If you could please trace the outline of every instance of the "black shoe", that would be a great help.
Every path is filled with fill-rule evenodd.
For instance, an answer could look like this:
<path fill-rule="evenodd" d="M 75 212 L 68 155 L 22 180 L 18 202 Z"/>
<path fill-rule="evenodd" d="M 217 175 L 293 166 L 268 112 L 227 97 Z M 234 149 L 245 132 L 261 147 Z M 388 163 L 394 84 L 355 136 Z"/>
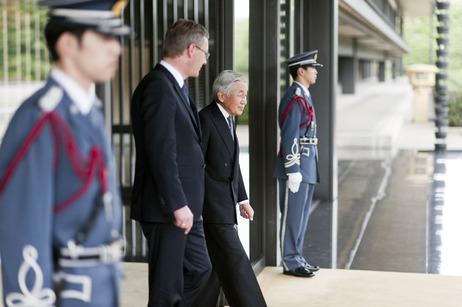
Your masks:
<path fill-rule="evenodd" d="M 316 275 L 313 273 L 307 268 L 303 266 L 301 266 L 292 271 L 284 270 L 282 274 L 289 275 L 300 277 L 312 277 Z"/>
<path fill-rule="evenodd" d="M 319 266 L 315 265 L 314 266 L 308 263 L 305 263 L 304 267 L 313 272 L 315 272 L 319 270 L 320 268 Z"/>

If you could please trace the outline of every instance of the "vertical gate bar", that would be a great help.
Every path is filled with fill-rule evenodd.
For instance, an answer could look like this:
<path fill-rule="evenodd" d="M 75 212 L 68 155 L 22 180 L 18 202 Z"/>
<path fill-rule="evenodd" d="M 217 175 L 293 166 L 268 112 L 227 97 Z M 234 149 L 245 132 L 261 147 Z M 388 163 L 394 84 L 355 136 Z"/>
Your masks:
<path fill-rule="evenodd" d="M 131 256 L 134 257 L 136 256 L 136 222 L 135 220 L 131 220 L 131 237 L 132 243 Z"/>
<path fill-rule="evenodd" d="M 204 67 L 205 69 L 204 81 L 205 85 L 204 90 L 205 90 L 204 97 L 204 102 L 201 104 L 205 107 L 207 104 L 207 102 L 210 97 L 210 67 L 209 63 Z M 208 0 L 204 0 L 204 24 L 205 28 L 209 31 L 210 29 L 210 21 L 209 6 L 209 2 Z M 232 11 L 228 13 L 232 13 L 234 17 L 234 12 Z"/>
<path fill-rule="evenodd" d="M 2 24 L 3 52 L 3 58 L 4 80 L 7 81 L 9 80 L 9 69 L 8 60 L 9 62 L 8 55 L 8 24 L 7 26 L 8 13 L 6 7 L 6 1 L 8 0 L 2 0 L 2 8 L 3 6 L 2 13 Z"/>
<path fill-rule="evenodd" d="M 152 0 L 152 7 L 153 5 L 152 14 L 153 19 L 152 26 L 152 37 L 150 46 L 151 50 L 150 64 L 150 68 L 154 67 L 155 64 L 158 60 L 158 39 L 159 41 L 158 35 L 159 31 L 158 22 L 158 11 L 157 2 L 156 0 Z"/>
<path fill-rule="evenodd" d="M 44 52 L 42 60 L 45 64 L 41 74 L 44 81 L 46 79 L 49 71 L 50 71 L 52 63 L 50 60 L 50 53 L 48 49 L 49 48 L 44 48 L 43 51 Z M 44 28 L 43 30 L 41 26 L 40 34 L 41 40 L 43 36 L 44 38 Z M 45 15 L 42 15 L 40 16 L 46 18 Z M 39 10 L 42 11 L 42 9 Z"/>
<path fill-rule="evenodd" d="M 281 28 L 280 30 L 283 35 L 284 33 L 284 40 L 281 40 L 281 60 L 289 58 L 291 53 L 291 40 L 293 36 L 293 29 L 292 25 L 293 21 L 292 10 L 292 6 L 289 0 L 286 0 L 284 5 L 281 5 L 281 16 L 283 10 L 285 13 L 285 18 L 284 22 L 285 23 L 281 22 Z M 285 64 L 281 61 L 280 67 L 281 77 L 281 82 L 280 86 L 281 88 L 281 92 L 285 92 L 285 91 L 290 85 L 290 77 L 287 69 Z M 295 1 L 296 1 L 300 2 L 300 0 Z"/>
<path fill-rule="evenodd" d="M 123 99 L 125 92 L 124 88 L 125 70 L 125 63 L 126 59 L 125 52 L 122 52 L 120 56 L 119 63 L 119 84 L 118 88 L 119 100 L 119 127 L 123 121 L 121 119 Z M 115 137 L 119 139 L 119 149 L 118 147 L 119 159 L 118 163 L 119 171 L 119 183 L 120 187 L 123 187 L 123 168 L 122 161 L 123 159 L 121 149 L 121 145 L 123 142 L 120 131 L 120 128 L 116 133 Z M 124 51 L 126 43 L 123 37 L 120 42 L 122 50 Z M 115 112 L 112 112 L 112 123 L 115 128 Z M 115 107 L 112 102 L 110 106 Z"/>
<path fill-rule="evenodd" d="M 147 241 L 144 235 L 142 235 L 142 256 L 145 257 L 147 256 Z"/>
<path fill-rule="evenodd" d="M 183 13 L 184 19 L 188 19 L 188 0 L 183 0 Z"/>
<path fill-rule="evenodd" d="M 193 79 L 194 91 L 193 95 L 195 104 L 198 105 L 199 103 L 199 79 L 201 78 L 200 74 L 199 77 Z M 194 13 L 194 21 L 198 22 L 199 24 L 199 0 L 194 0 L 194 7 L 193 5 Z"/>
<path fill-rule="evenodd" d="M 35 68 L 35 80 L 41 80 L 41 76 L 40 55 L 40 16 L 39 11 L 37 6 L 35 6 L 34 13 L 34 36 Z"/>
<path fill-rule="evenodd" d="M 140 15 L 140 21 L 139 26 L 140 24 L 139 37 L 139 59 L 140 57 L 139 63 L 140 67 L 139 72 L 139 80 L 141 80 L 145 73 L 144 67 L 145 55 L 145 24 L 146 26 L 145 19 L 145 10 L 144 1 L 140 1 L 139 9 Z M 134 140 L 133 135 L 130 131 L 129 146 L 129 153 L 130 157 L 129 162 L 129 177 L 130 181 L 128 184 L 131 191 L 133 186 L 134 176 L 135 151 L 134 150 Z M 129 113 L 132 110 L 129 108 Z"/>
<path fill-rule="evenodd" d="M 144 68 L 145 66 L 145 35 L 145 29 L 146 25 L 145 20 L 145 12 L 144 1 L 140 1 L 139 12 L 140 12 L 139 29 L 140 27 L 139 34 L 139 63 L 140 67 L 139 74 L 139 80 L 141 80 L 145 74 L 146 73 Z"/>
<path fill-rule="evenodd" d="M 167 31 L 168 27 L 168 2 L 169 1 L 165 0 L 163 2 L 163 14 L 162 19 L 163 23 L 163 27 L 162 32 L 163 30 L 162 40 L 164 39 L 166 31 Z"/>
<path fill-rule="evenodd" d="M 25 37 L 25 72 L 26 76 L 25 77 L 26 81 L 31 81 L 31 36 L 30 19 L 30 15 L 31 5 L 29 1 L 26 1 L 24 6 L 24 15 Z"/>
<path fill-rule="evenodd" d="M 21 1 L 17 0 L 16 3 L 17 8 L 16 9 L 15 19 L 16 33 L 16 59 L 15 57 L 16 63 L 16 80 L 20 81 L 21 79 L 21 44 L 20 40 L 21 36 L 20 11 L 21 11 L 20 6 L 20 2 Z"/>
<path fill-rule="evenodd" d="M 131 35 L 129 39 L 129 77 L 128 82 L 129 96 L 133 92 L 135 84 L 134 85 L 135 79 L 135 36 Z M 135 1 L 130 1 L 130 19 L 129 23 L 132 28 L 136 28 L 134 26 L 136 22 L 135 13 Z M 126 97 L 122 97 L 122 106 L 124 106 L 124 98 Z M 121 126 L 125 125 L 125 121 L 121 121 Z M 125 78 L 123 81 L 123 85 L 125 85 Z M 124 118 L 125 114 L 122 114 L 122 118 Z M 139 2 L 143 2 L 142 0 Z M 122 109 L 125 110 L 125 108 Z"/>
<path fill-rule="evenodd" d="M 173 0 L 172 9 L 173 22 L 174 22 L 178 20 L 178 2 L 177 0 Z"/>
<path fill-rule="evenodd" d="M 297 40 L 299 44 L 296 53 L 302 52 L 304 51 L 305 39 L 305 34 L 304 30 L 306 25 L 304 21 L 305 21 L 306 16 L 303 15 L 306 10 L 305 6 L 309 6 L 304 2 L 306 1 L 299 0 L 299 10 L 298 23 L 295 23 L 301 26 L 294 28 L 299 30 L 299 33 L 295 32 L 294 35 L 298 38 Z"/>
<path fill-rule="evenodd" d="M 199 4 L 198 0 L 194 0 L 194 6 L 193 4 L 194 14 L 194 21 L 199 22 L 199 7 L 198 9 Z"/>
<path fill-rule="evenodd" d="M 123 255 L 125 257 L 127 253 L 127 240 L 125 239 L 126 237 L 126 227 L 125 223 L 126 219 L 125 207 L 123 205 L 122 208 L 122 232 L 124 240 L 124 244 Z"/>
<path fill-rule="evenodd" d="M 128 123 L 124 123 L 123 127 L 127 126 L 130 127 L 131 119 L 130 112 L 130 108 L 131 96 L 134 90 L 135 83 L 134 61 L 135 63 L 134 55 L 136 51 L 136 40 L 133 35 L 130 39 L 130 45 L 129 49 L 130 57 L 130 67 L 129 88 L 129 92 L 127 105 L 128 119 Z M 125 178 L 129 182 L 125 182 L 125 186 L 132 187 L 133 177 L 133 150 L 132 148 L 133 144 L 131 130 L 126 131 L 124 128 L 124 134 L 128 134 L 128 159 L 126 167 L 128 168 L 128 173 Z M 134 7 L 133 7 L 130 14 L 130 25 L 133 30 L 135 28 L 132 22 L 134 22 L 136 14 L 134 12 Z M 144 29 L 140 27 L 140 35 L 139 33 L 140 41 L 144 36 Z M 140 16 L 140 24 L 144 23 L 144 16 Z M 142 71 L 141 63 L 143 56 L 140 56 L 140 71 Z M 141 7 L 145 1 L 140 1 L 140 5 Z M 141 47 L 139 52 L 143 52 Z M 140 8 L 140 15 L 142 10 Z"/>

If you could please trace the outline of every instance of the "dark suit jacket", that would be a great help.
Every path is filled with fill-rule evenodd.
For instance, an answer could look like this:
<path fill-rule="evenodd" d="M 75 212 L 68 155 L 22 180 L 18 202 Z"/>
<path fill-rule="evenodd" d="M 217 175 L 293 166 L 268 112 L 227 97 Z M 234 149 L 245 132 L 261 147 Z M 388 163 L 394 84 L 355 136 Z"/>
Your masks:
<path fill-rule="evenodd" d="M 205 200 L 203 214 L 204 223 L 226 223 L 233 224 L 237 223 L 236 204 L 248 198 L 245 189 L 239 164 L 239 147 L 237 136 L 233 140 L 229 130 L 228 124 L 215 102 L 212 102 L 199 113 L 202 130 L 202 148 L 206 162 L 205 175 Z"/>
<path fill-rule="evenodd" d="M 142 79 L 133 95 L 131 107 L 132 124 L 136 147 L 136 159 L 135 176 L 131 206 L 131 218 L 143 222 L 174 222 L 173 212 L 187 204 L 194 215 L 194 221 L 200 220 L 204 197 L 204 159 L 200 144 L 201 138 L 200 125 L 196 109 L 192 102 L 192 108 L 172 74 L 163 66 L 158 63 L 155 68 Z"/>

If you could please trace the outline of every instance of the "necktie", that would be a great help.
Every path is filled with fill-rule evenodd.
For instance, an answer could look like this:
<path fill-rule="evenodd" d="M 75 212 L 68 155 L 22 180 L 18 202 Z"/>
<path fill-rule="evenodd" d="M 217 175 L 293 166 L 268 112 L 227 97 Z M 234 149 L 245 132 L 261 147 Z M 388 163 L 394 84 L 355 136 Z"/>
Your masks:
<path fill-rule="evenodd" d="M 234 133 L 233 124 L 233 120 L 231 116 L 228 116 L 227 121 L 228 121 L 228 125 L 230 130 L 231 135 L 234 141 Z"/>
<path fill-rule="evenodd" d="M 182 88 L 183 91 L 187 100 L 189 103 L 190 105 L 191 103 L 187 89 L 185 83 Z"/>
<path fill-rule="evenodd" d="M 190 99 L 185 83 L 182 88 L 180 89 L 182 89 L 187 100 L 189 104 L 191 110 L 194 116 L 194 119 L 196 124 L 198 128 L 198 133 L 200 138 L 201 136 L 200 121 L 196 106 L 194 104 Z"/>

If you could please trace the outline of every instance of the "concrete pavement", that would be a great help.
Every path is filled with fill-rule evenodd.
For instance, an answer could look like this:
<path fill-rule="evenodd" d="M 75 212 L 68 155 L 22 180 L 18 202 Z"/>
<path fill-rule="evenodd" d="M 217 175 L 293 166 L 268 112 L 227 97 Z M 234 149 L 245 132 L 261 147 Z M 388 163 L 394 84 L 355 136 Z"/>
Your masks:
<path fill-rule="evenodd" d="M 398 149 L 434 150 L 436 128 L 433 121 L 434 117 L 434 105 L 430 98 L 429 103 L 428 122 L 417 123 L 413 121 L 414 96 L 412 88 L 406 76 L 382 83 L 372 82 L 358 84 L 357 94 L 337 94 L 336 121 L 336 143 L 339 160 L 365 158 L 381 158 L 395 154 Z M 462 127 L 447 127 L 448 134 L 446 140 L 448 150 L 462 150 Z"/>

